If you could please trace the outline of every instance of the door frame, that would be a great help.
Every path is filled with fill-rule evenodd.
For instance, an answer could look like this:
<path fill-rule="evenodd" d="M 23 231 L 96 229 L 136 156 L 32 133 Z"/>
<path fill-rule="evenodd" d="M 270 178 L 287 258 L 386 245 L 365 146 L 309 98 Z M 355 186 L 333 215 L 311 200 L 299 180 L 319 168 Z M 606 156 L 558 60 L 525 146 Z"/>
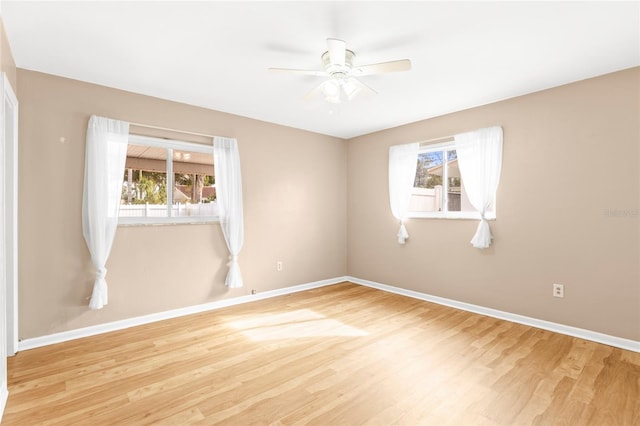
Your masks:
<path fill-rule="evenodd" d="M 5 196 L 4 215 L 5 221 L 4 226 L 6 270 L 6 340 L 7 356 L 13 356 L 18 350 L 19 339 L 18 332 L 18 100 L 5 73 L 2 74 L 2 116 L 3 124 L 2 137 L 5 153 L 5 173 L 4 186 Z"/>

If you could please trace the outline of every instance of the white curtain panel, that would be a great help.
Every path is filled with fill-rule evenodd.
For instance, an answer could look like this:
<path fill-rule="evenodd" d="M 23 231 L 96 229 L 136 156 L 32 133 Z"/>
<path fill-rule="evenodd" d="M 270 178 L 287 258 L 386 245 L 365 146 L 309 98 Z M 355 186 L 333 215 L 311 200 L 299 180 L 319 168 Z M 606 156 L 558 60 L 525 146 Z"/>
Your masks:
<path fill-rule="evenodd" d="M 394 217 L 400 221 L 400 228 L 397 235 L 398 244 L 404 244 L 409 235 L 404 224 L 407 214 L 415 179 L 417 164 L 417 160 L 419 149 L 419 143 L 406 144 L 391 146 L 389 150 L 389 193 L 391 210 Z"/>
<path fill-rule="evenodd" d="M 217 200 L 220 222 L 225 240 L 230 253 L 230 268 L 224 284 L 231 288 L 243 287 L 243 281 L 238 262 L 238 255 L 242 248 L 244 240 L 242 189 L 241 173 L 238 147 L 236 139 L 219 137 L 214 137 L 214 166 Z"/>
<path fill-rule="evenodd" d="M 110 253 L 118 222 L 118 217 L 127 151 L 129 123 L 91 115 L 88 125 L 86 140 L 84 185 L 83 196 L 82 217 L 83 235 L 91 255 L 92 263 L 96 270 L 96 276 L 89 306 L 92 309 L 101 309 L 108 301 L 107 283 L 105 279 L 107 271 L 105 265 Z"/>
<path fill-rule="evenodd" d="M 467 196 L 471 204 L 481 213 L 481 220 L 470 243 L 476 248 L 488 248 L 493 238 L 485 216 L 487 209 L 495 199 L 501 173 L 503 134 L 502 127 L 491 127 L 461 134 L 455 136 L 455 147 L 457 152 L 459 169 L 467 192 Z"/>

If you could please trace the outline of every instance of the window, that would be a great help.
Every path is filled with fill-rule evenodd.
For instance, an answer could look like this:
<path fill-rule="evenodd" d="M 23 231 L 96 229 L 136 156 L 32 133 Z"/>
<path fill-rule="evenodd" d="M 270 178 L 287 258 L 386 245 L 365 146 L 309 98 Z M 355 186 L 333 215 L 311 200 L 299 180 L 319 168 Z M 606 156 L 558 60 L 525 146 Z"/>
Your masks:
<path fill-rule="evenodd" d="M 478 219 L 480 215 L 467 198 L 465 189 L 458 165 L 458 158 L 454 140 L 440 144 L 421 147 L 418 155 L 415 180 L 408 210 L 409 217 Z M 490 219 L 495 219 L 495 201 L 490 207 L 486 217 Z"/>
<path fill-rule="evenodd" d="M 218 220 L 213 159 L 213 145 L 208 145 L 134 135 L 130 134 L 123 182 L 118 224 L 150 224 L 206 222 Z"/>

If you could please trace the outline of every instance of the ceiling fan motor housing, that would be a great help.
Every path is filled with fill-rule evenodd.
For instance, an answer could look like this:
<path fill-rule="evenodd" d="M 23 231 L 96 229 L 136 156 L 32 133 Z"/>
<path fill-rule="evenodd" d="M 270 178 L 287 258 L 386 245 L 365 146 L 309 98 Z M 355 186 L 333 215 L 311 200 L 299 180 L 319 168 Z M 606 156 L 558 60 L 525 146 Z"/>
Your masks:
<path fill-rule="evenodd" d="M 356 55 L 352 50 L 345 49 L 345 59 L 344 64 L 339 64 L 331 63 L 329 51 L 324 52 L 321 56 L 322 61 L 325 69 L 332 77 L 337 78 L 344 78 L 350 72 L 353 67 L 353 62 Z"/>

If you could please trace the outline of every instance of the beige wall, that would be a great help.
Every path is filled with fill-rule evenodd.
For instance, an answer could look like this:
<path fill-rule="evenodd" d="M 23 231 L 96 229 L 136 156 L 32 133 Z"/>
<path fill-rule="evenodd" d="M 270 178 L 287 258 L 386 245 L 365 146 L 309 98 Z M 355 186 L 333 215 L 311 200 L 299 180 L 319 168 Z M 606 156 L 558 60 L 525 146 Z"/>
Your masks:
<path fill-rule="evenodd" d="M 638 217 L 640 190 L 640 123 L 640 68 L 605 76 L 344 141 L 338 139 L 217 112 L 24 70 L 18 70 L 20 106 L 20 337 L 29 338 L 249 293 L 251 289 L 262 291 L 346 275 L 640 341 L 640 221 Z M 80 216 L 86 123 L 90 114 L 238 138 L 243 171 L 246 239 L 240 258 L 246 288 L 228 291 L 223 284 L 228 254 L 218 224 L 119 228 L 109 263 L 110 304 L 100 312 L 86 309 L 92 283 L 89 256 L 82 237 Z M 413 219 L 407 224 L 411 237 L 404 247 L 396 243 L 397 226 L 388 207 L 387 176 L 388 149 L 390 145 L 440 137 L 496 124 L 503 126 L 505 137 L 502 180 L 498 193 L 498 219 L 491 223 L 496 242 L 489 250 L 477 251 L 468 243 L 478 223 L 474 221 Z M 552 282 L 565 284 L 566 298 L 558 299 L 551 296 Z M 606 210 L 631 214 L 625 217 L 606 216 Z M 284 260 L 284 272 L 275 272 L 275 261 Z"/>
<path fill-rule="evenodd" d="M 0 71 L 6 73 L 9 80 L 15 92 L 16 84 L 16 66 L 9 44 L 7 36 L 5 32 L 4 26 L 1 16 L 0 19 Z"/>
<path fill-rule="evenodd" d="M 348 142 L 348 271 L 351 276 L 625 338 L 640 340 L 640 218 L 639 214 L 640 68 L 636 68 L 360 137 Z M 495 239 L 491 248 L 482 251 L 469 245 L 478 221 L 418 219 L 409 220 L 407 226 L 410 237 L 405 247 L 396 242 L 397 224 L 390 212 L 387 185 L 388 148 L 392 145 L 436 138 L 493 125 L 501 125 L 504 130 L 503 168 L 498 197 L 497 219 L 491 226 Z M 565 284 L 565 299 L 552 298 L 553 282 Z M 607 216 L 607 209 L 615 213 L 626 217 Z"/>
<path fill-rule="evenodd" d="M 346 275 L 346 141 L 326 136 L 58 77 L 19 69 L 18 74 L 20 105 L 20 255 L 20 338 L 30 338 L 91 325 L 248 294 L 252 288 L 259 292 Z M 245 244 L 239 258 L 245 284 L 243 289 L 227 290 L 223 283 L 227 270 L 228 253 L 218 224 L 140 227 L 119 227 L 108 264 L 109 304 L 101 311 L 90 311 L 87 305 L 92 286 L 90 259 L 81 232 L 81 208 L 86 126 L 91 114 L 178 129 L 238 138 L 243 176 L 245 219 Z M 276 272 L 276 260 L 284 261 L 284 271 Z"/>

